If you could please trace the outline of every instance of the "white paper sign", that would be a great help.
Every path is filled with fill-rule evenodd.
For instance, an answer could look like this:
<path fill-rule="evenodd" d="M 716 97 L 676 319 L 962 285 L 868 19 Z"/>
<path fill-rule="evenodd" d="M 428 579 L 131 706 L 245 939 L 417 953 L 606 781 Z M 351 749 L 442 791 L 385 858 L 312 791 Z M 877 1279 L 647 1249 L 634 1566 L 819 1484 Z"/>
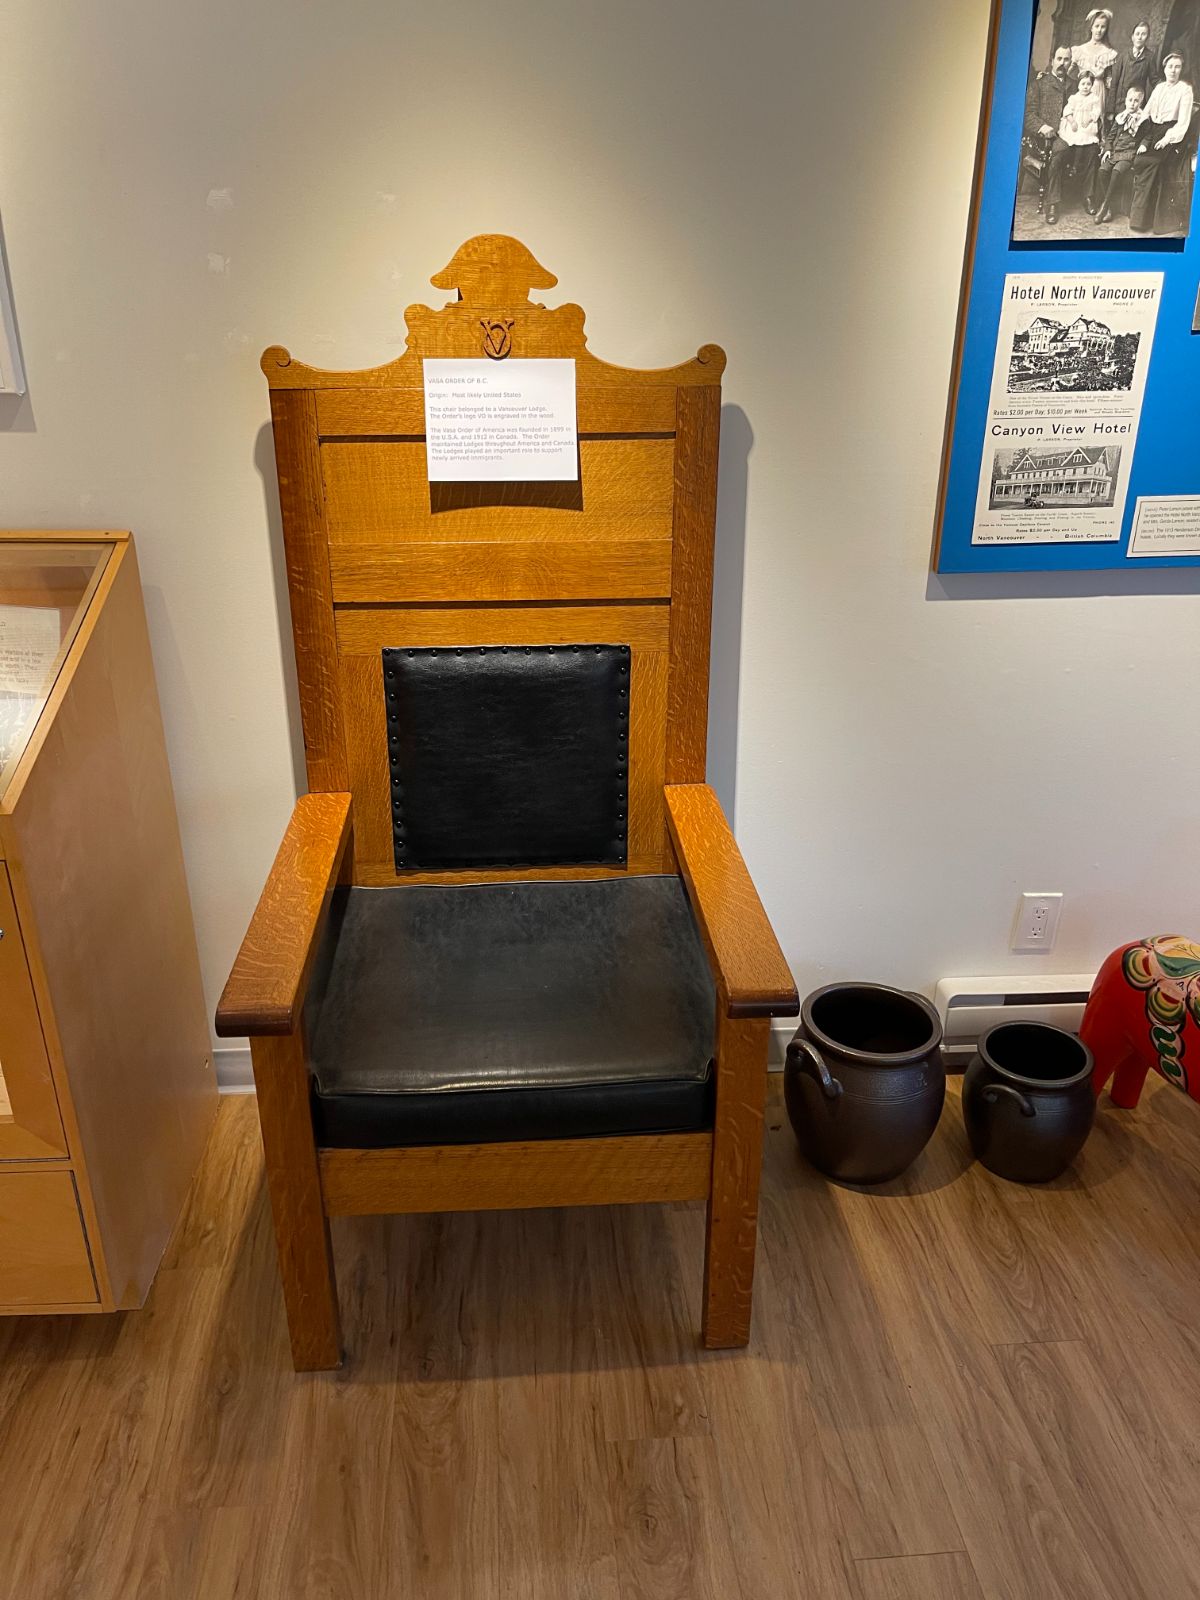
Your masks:
<path fill-rule="evenodd" d="M 57 656 L 62 638 L 61 616 L 58 608 L 0 604 L 0 688 L 9 693 L 38 694 L 44 689 L 47 675 Z"/>
<path fill-rule="evenodd" d="M 62 636 L 61 616 L 57 608 L 0 605 L 0 768 L 23 746 L 30 718 L 36 711 L 45 692 L 50 671 L 58 655 Z"/>
<path fill-rule="evenodd" d="M 1137 498 L 1127 557 L 1162 556 L 1200 556 L 1200 496 L 1142 496 Z"/>
<path fill-rule="evenodd" d="M 1162 272 L 1010 274 L 1005 278 L 972 541 L 976 545 L 1117 541 L 1121 528 L 1163 282 Z"/>
<path fill-rule="evenodd" d="M 578 459 L 574 360 L 566 359 L 427 359 L 423 362 L 428 472 L 429 482 L 575 481 L 578 477 Z"/>

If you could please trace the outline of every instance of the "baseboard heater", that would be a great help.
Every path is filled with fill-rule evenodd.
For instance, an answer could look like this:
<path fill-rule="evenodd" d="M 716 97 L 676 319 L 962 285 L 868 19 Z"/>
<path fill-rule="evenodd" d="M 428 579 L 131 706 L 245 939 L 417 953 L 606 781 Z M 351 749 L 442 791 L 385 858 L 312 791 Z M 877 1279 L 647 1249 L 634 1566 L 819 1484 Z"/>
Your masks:
<path fill-rule="evenodd" d="M 963 1071 L 969 1063 L 982 1036 L 992 1027 L 1009 1022 L 1043 1022 L 1077 1033 L 1095 974 L 1041 974 L 1028 976 L 956 977 L 938 981 L 934 1003 L 944 1026 L 944 1061 L 948 1071 Z"/>

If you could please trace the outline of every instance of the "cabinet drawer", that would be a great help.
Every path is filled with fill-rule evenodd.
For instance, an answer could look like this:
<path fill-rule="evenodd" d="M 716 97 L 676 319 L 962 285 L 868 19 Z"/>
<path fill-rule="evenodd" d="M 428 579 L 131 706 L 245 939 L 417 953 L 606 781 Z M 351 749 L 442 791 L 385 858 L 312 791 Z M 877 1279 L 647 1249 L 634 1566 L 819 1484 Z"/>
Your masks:
<path fill-rule="evenodd" d="M 43 1306 L 94 1303 L 98 1297 L 72 1174 L 62 1169 L 54 1171 L 0 1172 L 0 1315 L 7 1309 L 31 1305 Z"/>

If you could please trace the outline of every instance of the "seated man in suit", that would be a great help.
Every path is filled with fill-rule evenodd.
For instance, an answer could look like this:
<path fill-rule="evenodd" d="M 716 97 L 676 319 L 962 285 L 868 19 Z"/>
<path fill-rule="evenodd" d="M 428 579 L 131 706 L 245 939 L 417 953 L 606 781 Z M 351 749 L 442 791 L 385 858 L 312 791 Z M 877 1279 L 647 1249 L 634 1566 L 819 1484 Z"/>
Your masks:
<path fill-rule="evenodd" d="M 1130 85 L 1126 92 L 1125 106 L 1116 116 L 1104 135 L 1097 186 L 1096 224 L 1112 221 L 1116 210 L 1128 210 L 1131 172 L 1139 141 L 1140 115 L 1144 101 L 1144 90 L 1138 85 Z"/>
<path fill-rule="evenodd" d="M 1071 157 L 1071 148 L 1060 138 L 1058 133 L 1068 99 L 1074 87 L 1070 80 L 1071 52 L 1069 46 L 1061 46 L 1054 51 L 1049 70 L 1038 73 L 1027 91 L 1023 131 L 1027 138 L 1041 144 L 1045 157 L 1043 196 L 1048 224 L 1056 223 L 1061 202 L 1064 167 Z"/>

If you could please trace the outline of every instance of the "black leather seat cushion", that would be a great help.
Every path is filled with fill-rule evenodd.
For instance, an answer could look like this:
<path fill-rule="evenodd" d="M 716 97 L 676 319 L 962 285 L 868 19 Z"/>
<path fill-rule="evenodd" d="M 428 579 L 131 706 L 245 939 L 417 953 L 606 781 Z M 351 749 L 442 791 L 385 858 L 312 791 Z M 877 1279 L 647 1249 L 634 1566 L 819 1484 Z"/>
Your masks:
<path fill-rule="evenodd" d="M 692 1130 L 711 1126 L 714 991 L 684 891 L 677 877 L 636 877 L 614 880 L 349 889 L 331 912 L 331 954 L 315 985 L 312 1041 L 313 1109 L 319 1145 L 375 1147 Z"/>

